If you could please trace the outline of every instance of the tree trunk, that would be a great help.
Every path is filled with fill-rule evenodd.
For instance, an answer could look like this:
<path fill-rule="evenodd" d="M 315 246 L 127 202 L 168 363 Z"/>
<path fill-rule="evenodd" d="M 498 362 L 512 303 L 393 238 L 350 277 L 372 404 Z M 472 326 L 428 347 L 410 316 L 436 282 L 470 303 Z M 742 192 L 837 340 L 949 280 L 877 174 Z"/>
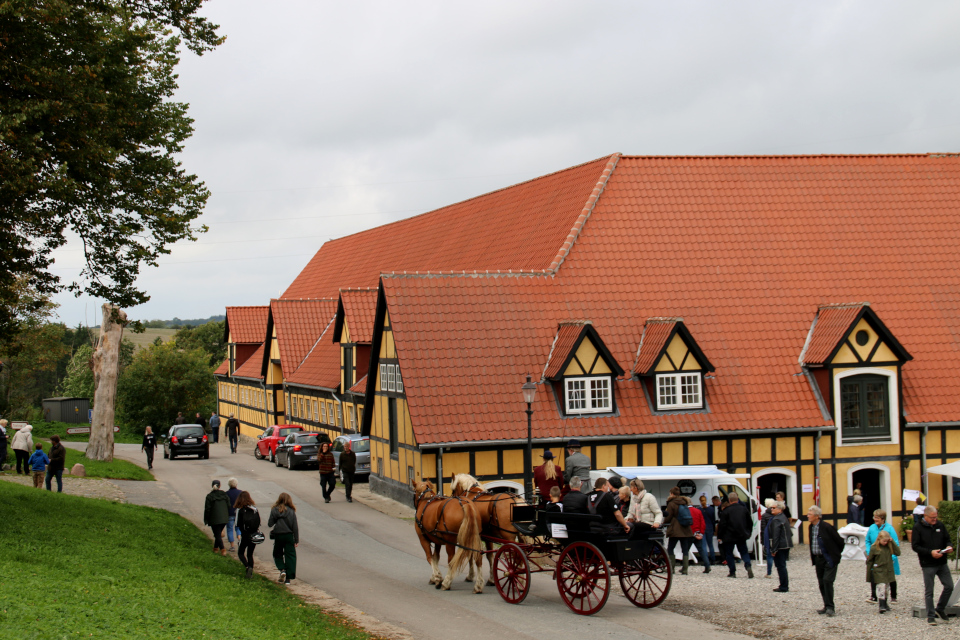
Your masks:
<path fill-rule="evenodd" d="M 103 315 L 99 339 L 93 355 L 93 366 L 95 393 L 90 439 L 86 451 L 86 457 L 93 460 L 108 461 L 113 460 L 115 405 L 119 367 L 119 351 L 123 329 L 126 323 L 126 314 L 118 308 L 105 303 L 102 307 Z"/>

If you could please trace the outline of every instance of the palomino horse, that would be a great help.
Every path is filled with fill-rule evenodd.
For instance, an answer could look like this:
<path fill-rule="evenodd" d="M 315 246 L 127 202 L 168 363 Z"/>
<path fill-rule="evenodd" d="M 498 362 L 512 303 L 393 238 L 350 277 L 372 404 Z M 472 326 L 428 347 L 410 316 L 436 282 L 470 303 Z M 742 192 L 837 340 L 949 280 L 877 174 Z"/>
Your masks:
<path fill-rule="evenodd" d="M 526 504 L 520 497 L 510 493 L 496 493 L 485 491 L 474 477 L 468 474 L 455 474 L 452 479 L 451 492 L 453 496 L 462 496 L 472 501 L 479 513 L 482 526 L 482 534 L 510 542 L 516 541 L 519 535 L 511 520 L 511 504 Z M 493 585 L 492 570 L 493 555 L 491 552 L 493 544 L 490 540 L 484 540 L 489 571 L 487 585 Z M 466 581 L 475 580 L 472 565 Z"/>
<path fill-rule="evenodd" d="M 420 541 L 432 570 L 429 584 L 435 584 L 437 589 L 449 590 L 454 576 L 466 566 L 474 573 L 474 566 L 480 567 L 482 562 L 481 539 L 481 521 L 477 510 L 470 501 L 454 497 L 439 497 L 429 481 L 413 483 L 417 531 Z M 441 579 L 439 560 L 441 544 L 447 548 L 448 570 L 446 576 Z M 482 572 L 478 568 L 474 586 L 474 593 L 481 593 L 483 588 Z"/>

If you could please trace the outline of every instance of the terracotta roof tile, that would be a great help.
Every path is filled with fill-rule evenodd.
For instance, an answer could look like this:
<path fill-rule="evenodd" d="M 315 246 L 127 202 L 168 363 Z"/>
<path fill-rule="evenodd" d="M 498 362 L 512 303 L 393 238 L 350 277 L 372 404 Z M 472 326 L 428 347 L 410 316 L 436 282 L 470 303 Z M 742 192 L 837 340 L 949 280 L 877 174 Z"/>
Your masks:
<path fill-rule="evenodd" d="M 364 394 L 366 390 L 366 386 L 367 376 L 363 375 L 349 390 L 350 392 L 358 394 Z"/>
<path fill-rule="evenodd" d="M 345 319 L 350 332 L 351 340 L 355 343 L 368 344 L 372 342 L 373 329 L 378 293 L 376 288 L 367 289 L 341 289 L 340 298 L 343 304 Z"/>
<path fill-rule="evenodd" d="M 333 329 L 333 322 L 331 321 L 317 339 L 311 350 L 297 369 L 290 377 L 285 376 L 285 382 L 290 385 L 304 385 L 310 387 L 339 390 L 341 379 L 341 348 L 339 344 L 332 342 L 329 335 Z"/>
<path fill-rule="evenodd" d="M 578 321 L 574 322 L 564 322 L 559 325 L 553 347 L 549 356 L 549 360 L 543 374 L 543 378 L 552 379 L 556 377 L 561 373 L 560 369 L 567 360 L 577 340 L 580 336 L 584 327 L 587 323 L 583 321 Z"/>
<path fill-rule="evenodd" d="M 816 310 L 831 300 L 866 300 L 914 359 L 903 366 L 904 407 L 909 422 L 960 421 L 960 379 L 953 375 L 953 356 L 960 347 L 960 266 L 954 257 L 960 241 L 960 155 L 901 155 L 893 156 L 687 157 L 622 157 L 556 275 L 398 276 L 383 279 L 415 434 L 420 444 L 526 438 L 519 388 L 528 374 L 536 374 L 546 363 L 560 323 L 571 317 L 589 318 L 618 362 L 633 362 L 646 316 L 682 316 L 717 371 L 705 383 L 710 412 L 652 416 L 638 380 L 616 381 L 618 416 L 560 419 L 552 393 L 539 392 L 532 421 L 537 439 L 632 434 L 658 434 L 833 426 L 823 419 L 798 363 Z"/>
<path fill-rule="evenodd" d="M 802 364 L 823 364 L 850 328 L 865 304 L 851 304 L 849 305 L 833 305 L 820 307 L 816 316 L 809 340 L 801 359 Z"/>
<path fill-rule="evenodd" d="M 677 323 L 675 319 L 660 320 L 654 319 L 648 319 L 644 327 L 633 372 L 638 375 L 646 375 L 656 363 L 657 358 L 662 352 L 670 335 Z"/>
<path fill-rule="evenodd" d="M 264 342 L 269 308 L 268 306 L 235 306 L 226 308 L 226 326 L 234 343 L 257 344 Z"/>
<path fill-rule="evenodd" d="M 262 372 L 264 351 L 264 345 L 262 344 L 258 348 L 245 363 L 234 371 L 234 377 L 262 380 L 264 376 Z"/>
<path fill-rule="evenodd" d="M 214 371 L 214 375 L 227 375 L 229 372 L 229 357 Z"/>
<path fill-rule="evenodd" d="M 337 299 L 273 299 L 270 305 L 270 312 L 277 338 L 277 342 L 284 380 L 292 376 L 331 321 L 336 312 Z"/>

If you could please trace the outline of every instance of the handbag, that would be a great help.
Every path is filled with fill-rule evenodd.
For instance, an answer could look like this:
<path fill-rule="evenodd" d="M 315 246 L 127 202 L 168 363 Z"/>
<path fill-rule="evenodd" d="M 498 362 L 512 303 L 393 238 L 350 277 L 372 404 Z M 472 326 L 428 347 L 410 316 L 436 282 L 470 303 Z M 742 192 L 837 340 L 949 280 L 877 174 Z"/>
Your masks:
<path fill-rule="evenodd" d="M 272 529 L 269 533 L 269 537 L 271 540 L 275 539 L 275 531 L 273 530 Z"/>
<path fill-rule="evenodd" d="M 257 531 L 250 536 L 250 539 L 253 544 L 256 545 L 263 543 L 266 539 L 263 533 L 259 531 Z M 271 530 L 271 538 L 273 537 Z"/>

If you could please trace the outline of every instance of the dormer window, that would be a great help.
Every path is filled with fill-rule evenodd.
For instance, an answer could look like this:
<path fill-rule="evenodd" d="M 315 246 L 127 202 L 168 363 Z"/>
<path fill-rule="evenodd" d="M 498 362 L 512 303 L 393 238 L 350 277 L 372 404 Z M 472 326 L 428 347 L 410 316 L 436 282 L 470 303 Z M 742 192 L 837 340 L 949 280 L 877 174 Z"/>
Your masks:
<path fill-rule="evenodd" d="M 699 409 L 703 407 L 703 398 L 701 388 L 701 373 L 670 374 L 656 374 L 657 402 L 657 410 L 692 409 Z"/>
<path fill-rule="evenodd" d="M 660 318 L 649 318 L 645 325 L 633 374 L 643 382 L 645 393 L 656 412 L 706 409 L 703 373 L 713 371 L 713 367 L 690 334 L 681 318 Z"/>
<path fill-rule="evenodd" d="M 560 323 L 544 373 L 544 379 L 553 381 L 559 407 L 564 415 L 575 416 L 613 414 L 616 410 L 616 401 L 613 382 L 614 378 L 623 373 L 622 368 L 617 364 L 592 325 L 587 321 Z"/>

